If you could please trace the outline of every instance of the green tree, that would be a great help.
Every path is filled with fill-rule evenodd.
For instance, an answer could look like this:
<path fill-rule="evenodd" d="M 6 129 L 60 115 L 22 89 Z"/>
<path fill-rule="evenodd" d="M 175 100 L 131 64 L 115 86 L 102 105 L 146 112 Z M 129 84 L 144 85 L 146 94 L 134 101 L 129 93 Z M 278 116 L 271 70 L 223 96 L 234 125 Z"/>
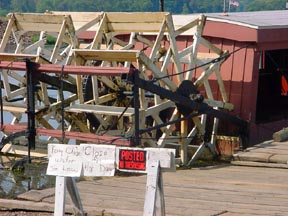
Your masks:
<path fill-rule="evenodd" d="M 10 12 L 11 8 L 11 0 L 0 0 L 0 16 L 3 17 L 4 17 Z"/>
<path fill-rule="evenodd" d="M 123 12 L 146 11 L 159 11 L 159 4 L 160 0 L 0 0 L 0 15 L 10 12 L 43 12 L 46 10 L 78 11 L 112 11 Z M 200 13 L 223 12 L 223 0 L 164 0 L 164 7 L 165 11 L 175 14 L 188 13 Z M 237 0 L 241 4 L 236 8 L 231 8 L 231 11 L 248 11 L 271 10 L 284 10 L 287 0 Z M 228 9 L 229 0 L 226 0 L 226 5 Z"/>
<path fill-rule="evenodd" d="M 13 9 L 13 12 L 33 12 L 35 11 L 35 7 L 36 1 L 34 0 L 12 0 L 11 3 L 11 9 Z"/>
<path fill-rule="evenodd" d="M 285 0 L 255 0 L 253 1 L 248 3 L 244 5 L 243 10 L 246 11 L 256 11 L 273 10 L 281 10 L 285 9 L 285 5 L 287 1 Z"/>
<path fill-rule="evenodd" d="M 55 1 L 47 0 L 39 0 L 36 5 L 36 12 L 41 13 L 46 11 L 47 10 L 56 10 Z"/>

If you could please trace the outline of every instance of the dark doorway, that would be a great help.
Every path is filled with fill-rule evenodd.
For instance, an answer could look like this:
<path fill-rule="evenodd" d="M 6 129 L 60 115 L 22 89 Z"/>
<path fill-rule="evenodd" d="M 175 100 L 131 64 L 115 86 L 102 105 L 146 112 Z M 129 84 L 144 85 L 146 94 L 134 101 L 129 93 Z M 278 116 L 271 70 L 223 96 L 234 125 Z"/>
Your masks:
<path fill-rule="evenodd" d="M 288 114 L 288 50 L 286 49 L 284 50 L 279 50 L 263 51 L 261 55 L 260 63 L 259 68 L 259 74 L 258 93 L 257 100 L 256 123 L 262 123 L 275 121 L 287 118 Z"/>

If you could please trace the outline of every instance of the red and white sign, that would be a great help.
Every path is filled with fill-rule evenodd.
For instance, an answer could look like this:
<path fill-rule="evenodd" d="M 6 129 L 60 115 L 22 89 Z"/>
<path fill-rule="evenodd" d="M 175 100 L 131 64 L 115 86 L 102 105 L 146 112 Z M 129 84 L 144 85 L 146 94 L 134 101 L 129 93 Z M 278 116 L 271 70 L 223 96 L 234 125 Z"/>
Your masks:
<path fill-rule="evenodd" d="M 147 151 L 142 149 L 135 148 L 131 149 L 125 148 L 119 148 L 118 153 L 118 169 L 122 170 L 122 171 L 126 170 L 127 171 L 133 171 L 146 172 Z"/>

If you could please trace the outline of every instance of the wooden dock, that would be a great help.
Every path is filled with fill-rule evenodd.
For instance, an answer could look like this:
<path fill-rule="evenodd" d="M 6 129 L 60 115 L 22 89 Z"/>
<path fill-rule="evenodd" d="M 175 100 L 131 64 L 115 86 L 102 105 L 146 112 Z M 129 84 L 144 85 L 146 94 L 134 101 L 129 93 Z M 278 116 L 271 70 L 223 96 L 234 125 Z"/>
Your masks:
<path fill-rule="evenodd" d="M 276 142 L 272 140 L 268 141 L 266 141 L 249 148 L 245 149 L 245 150 L 233 155 L 234 161 L 231 162 L 238 165 L 253 166 L 260 166 L 271 167 L 284 168 L 288 168 L 288 142 Z"/>
<path fill-rule="evenodd" d="M 163 177 L 166 211 L 166 215 L 197 216 L 254 216 L 287 215 L 288 209 L 288 173 L 286 169 L 277 168 L 257 167 L 237 166 L 229 164 L 222 164 L 213 166 L 183 170 L 177 170 L 177 172 L 165 173 Z M 92 179 L 78 182 L 77 186 L 80 192 L 82 203 L 89 216 L 94 215 L 135 216 L 142 215 L 144 203 L 146 178 L 145 174 L 140 176 L 119 177 Z M 36 210 L 54 211 L 54 188 L 42 190 L 32 190 L 18 196 L 16 200 L 0 200 L 0 208 Z M 66 211 L 71 212 L 72 210 L 71 201 L 67 198 Z"/>

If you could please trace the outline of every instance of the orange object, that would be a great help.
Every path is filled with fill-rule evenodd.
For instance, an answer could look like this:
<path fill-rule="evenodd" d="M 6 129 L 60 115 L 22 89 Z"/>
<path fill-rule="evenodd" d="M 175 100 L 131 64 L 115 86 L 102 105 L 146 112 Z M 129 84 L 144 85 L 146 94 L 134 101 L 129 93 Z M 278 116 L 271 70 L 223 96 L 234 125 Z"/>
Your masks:
<path fill-rule="evenodd" d="M 288 96 L 288 86 L 287 77 L 286 79 L 285 75 L 281 75 L 281 95 L 284 96 Z"/>

